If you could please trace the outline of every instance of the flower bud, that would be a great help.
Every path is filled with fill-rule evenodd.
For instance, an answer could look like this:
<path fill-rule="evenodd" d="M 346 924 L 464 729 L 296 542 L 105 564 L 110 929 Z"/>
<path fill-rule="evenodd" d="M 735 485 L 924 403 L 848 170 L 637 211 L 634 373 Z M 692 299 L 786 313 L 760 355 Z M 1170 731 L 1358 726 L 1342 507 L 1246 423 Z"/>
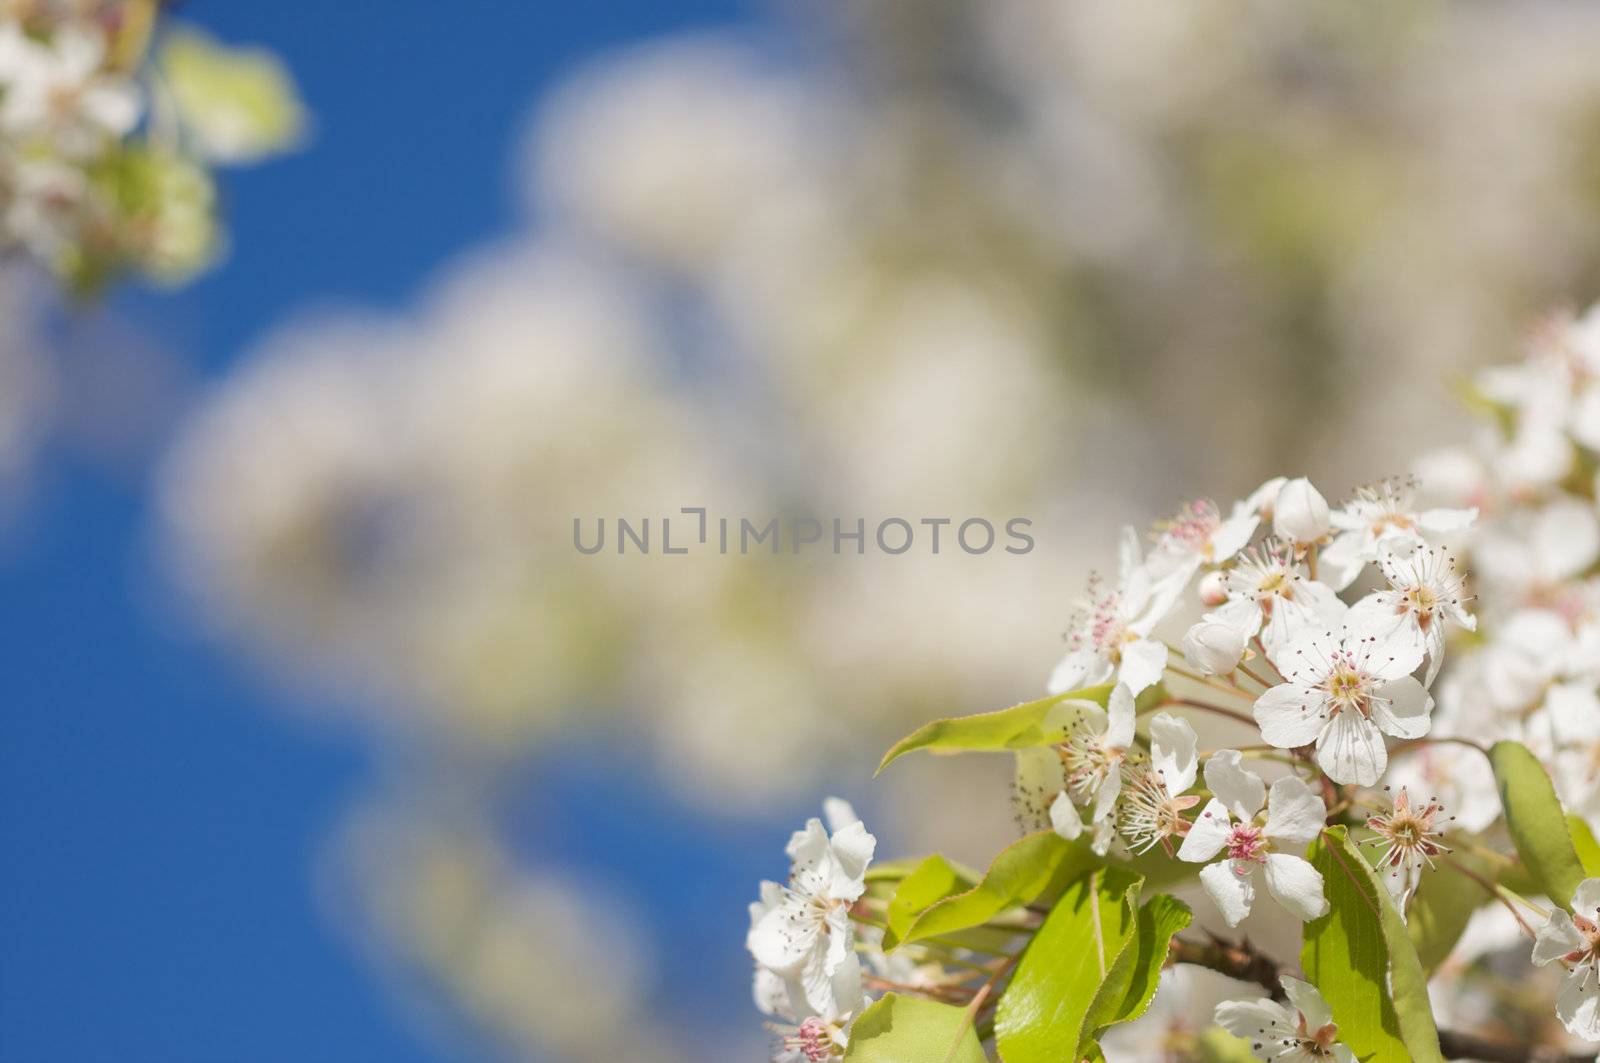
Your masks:
<path fill-rule="evenodd" d="M 1181 643 L 1184 657 L 1201 672 L 1210 675 L 1224 675 L 1233 672 L 1242 659 L 1247 646 L 1247 637 L 1238 629 L 1218 621 L 1202 620 L 1189 629 Z"/>
<path fill-rule="evenodd" d="M 1274 531 L 1277 536 L 1290 542 L 1307 543 L 1319 541 L 1330 530 L 1330 513 L 1327 501 L 1305 477 L 1299 477 L 1286 482 L 1279 492 L 1274 508 Z"/>
<path fill-rule="evenodd" d="M 1228 599 L 1227 586 L 1227 578 L 1224 572 L 1215 569 L 1203 576 L 1198 585 L 1198 593 L 1203 604 L 1208 608 L 1212 608 L 1222 605 Z"/>

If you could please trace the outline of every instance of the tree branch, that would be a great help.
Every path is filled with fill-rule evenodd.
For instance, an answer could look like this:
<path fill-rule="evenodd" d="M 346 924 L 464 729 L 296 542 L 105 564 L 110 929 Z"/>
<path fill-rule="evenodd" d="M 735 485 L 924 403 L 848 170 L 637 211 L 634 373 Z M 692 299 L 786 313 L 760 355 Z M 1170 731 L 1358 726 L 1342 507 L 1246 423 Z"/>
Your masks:
<path fill-rule="evenodd" d="M 1440 1029 L 1439 1036 L 1441 1053 L 1448 1059 L 1462 1059 L 1477 1060 L 1483 1063 L 1595 1063 L 1596 1053 L 1567 1053 L 1562 1050 L 1544 1047 L 1511 1044 L 1488 1040 L 1469 1033 Z"/>
<path fill-rule="evenodd" d="M 1270 992 L 1275 1000 L 1285 999 L 1279 978 L 1279 965 L 1245 938 L 1233 943 L 1207 931 L 1208 940 L 1203 942 L 1177 937 L 1172 940 L 1169 955 L 1172 962 L 1202 966 L 1236 979 L 1258 985 Z M 1600 1057 L 1592 1052 L 1570 1054 L 1558 1049 L 1493 1041 L 1470 1033 L 1441 1029 L 1439 1035 L 1441 1054 L 1448 1059 L 1480 1060 L 1484 1063 L 1600 1063 Z"/>

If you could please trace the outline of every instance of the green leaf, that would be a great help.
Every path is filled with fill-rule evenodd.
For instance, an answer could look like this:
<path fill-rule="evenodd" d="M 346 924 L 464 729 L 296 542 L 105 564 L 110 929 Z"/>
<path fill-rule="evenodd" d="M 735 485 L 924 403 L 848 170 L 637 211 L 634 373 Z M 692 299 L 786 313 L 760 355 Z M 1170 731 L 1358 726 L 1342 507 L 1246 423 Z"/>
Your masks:
<path fill-rule="evenodd" d="M 924 749 L 938 753 L 1012 750 L 1053 744 L 1062 741 L 1075 713 L 1068 701 L 1092 701 L 1104 707 L 1112 688 L 1107 685 L 1067 692 L 993 712 L 933 721 L 904 738 L 889 750 L 876 770 L 880 773 L 898 758 L 910 752 Z"/>
<path fill-rule="evenodd" d="M 1450 954 L 1475 910 L 1496 899 L 1481 884 L 1459 869 L 1458 865 L 1488 881 L 1493 881 L 1496 871 L 1490 862 L 1469 852 L 1457 852 L 1449 860 L 1424 870 L 1408 911 L 1407 930 L 1425 972 L 1432 973 Z"/>
<path fill-rule="evenodd" d="M 1190 924 L 1192 913 L 1186 904 L 1168 895 L 1158 894 L 1138 909 L 1135 942 L 1122 950 L 1112 971 L 1097 993 L 1085 1017 L 1079 1055 L 1083 1056 L 1108 1027 L 1138 1018 L 1147 1008 L 1156 990 L 1160 973 L 1166 961 L 1172 936 Z"/>
<path fill-rule="evenodd" d="M 900 938 L 902 943 L 943 936 L 982 925 L 1006 910 L 1050 895 L 1100 862 L 1083 842 L 1069 842 L 1049 831 L 1030 834 L 1001 852 L 975 887 L 932 904 L 912 921 Z"/>
<path fill-rule="evenodd" d="M 1350 842 L 1343 827 L 1329 827 L 1313 845 L 1310 859 L 1322 876 L 1330 912 L 1306 925 L 1300 963 L 1311 980 L 1328 1000 L 1340 1037 L 1364 1063 L 1438 1063 L 1442 1060 L 1421 964 L 1404 923 L 1375 871 Z"/>
<path fill-rule="evenodd" d="M 1549 777 L 1536 757 L 1520 743 L 1506 740 L 1495 743 L 1490 751 L 1489 758 L 1496 777 L 1509 831 L 1523 862 L 1540 888 L 1554 903 L 1567 907 L 1584 876 L 1564 812 Z"/>
<path fill-rule="evenodd" d="M 892 949 L 920 915 L 935 903 L 955 894 L 971 889 L 975 884 L 974 878 L 964 874 L 941 856 L 936 854 L 927 858 L 911 873 L 902 880 L 889 902 L 887 910 L 887 931 L 883 944 L 886 949 Z"/>
<path fill-rule="evenodd" d="M 889 992 L 866 1010 L 852 1027 L 844 1063 L 987 1063 L 987 1058 L 979 1042 L 967 1009 Z"/>
<path fill-rule="evenodd" d="M 1138 920 L 1134 905 L 1142 880 L 1121 869 L 1101 869 L 1079 878 L 1066 890 L 1028 946 L 998 1006 L 995 1021 L 996 1044 L 1005 1063 L 1051 1063 L 1080 1058 L 1076 1053 L 1090 1031 L 1085 1023 L 1100 991 L 1117 969 L 1124 949 L 1138 950 L 1135 943 Z"/>
<path fill-rule="evenodd" d="M 1600 844 L 1585 821 L 1579 816 L 1568 815 L 1568 824 L 1575 851 L 1586 877 L 1600 877 Z"/>

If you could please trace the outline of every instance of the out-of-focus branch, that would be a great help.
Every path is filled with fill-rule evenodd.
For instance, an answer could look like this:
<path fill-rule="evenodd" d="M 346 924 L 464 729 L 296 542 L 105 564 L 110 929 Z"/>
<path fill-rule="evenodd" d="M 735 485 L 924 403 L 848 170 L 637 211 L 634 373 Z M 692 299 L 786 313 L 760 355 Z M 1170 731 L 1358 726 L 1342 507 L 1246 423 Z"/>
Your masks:
<path fill-rule="evenodd" d="M 1276 962 L 1256 949 L 1246 938 L 1233 943 L 1208 932 L 1209 941 L 1201 942 L 1180 938 L 1173 938 L 1169 953 L 1173 962 L 1202 966 L 1237 979 L 1258 984 L 1279 1000 L 1286 999 L 1279 980 L 1279 970 Z"/>
<path fill-rule="evenodd" d="M 1559 1049 L 1512 1044 L 1484 1039 L 1475 1035 L 1451 1030 L 1439 1030 L 1441 1053 L 1448 1059 L 1480 1060 L 1484 1063 L 1595 1063 L 1597 1056 L 1594 1052 L 1568 1053 Z"/>
<path fill-rule="evenodd" d="M 1280 1001 L 1285 998 L 1279 979 L 1279 965 L 1246 939 L 1234 942 L 1209 933 L 1206 942 L 1174 937 L 1169 954 L 1172 962 L 1202 966 L 1236 979 L 1260 985 Z M 1464 1032 L 1442 1029 L 1439 1033 L 1441 1053 L 1448 1059 L 1480 1060 L 1484 1063 L 1597 1063 L 1600 1059 L 1595 1052 L 1568 1053 L 1563 1050 L 1495 1041 Z"/>

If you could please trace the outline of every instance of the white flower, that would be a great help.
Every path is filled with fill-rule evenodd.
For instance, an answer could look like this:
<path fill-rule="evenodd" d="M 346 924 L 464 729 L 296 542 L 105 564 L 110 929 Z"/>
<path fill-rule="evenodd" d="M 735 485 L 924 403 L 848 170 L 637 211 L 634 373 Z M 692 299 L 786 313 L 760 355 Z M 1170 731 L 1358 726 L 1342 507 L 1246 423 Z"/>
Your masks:
<path fill-rule="evenodd" d="M 1051 674 L 1047 689 L 1053 694 L 1105 683 L 1116 677 L 1136 695 L 1159 680 L 1167 664 L 1167 647 L 1161 642 L 1149 637 L 1156 625 L 1172 611 L 1185 583 L 1169 578 L 1158 583 L 1142 559 L 1136 533 L 1130 527 L 1123 531 L 1118 588 L 1103 594 L 1091 579 L 1086 609 L 1069 634 L 1069 650 Z"/>
<path fill-rule="evenodd" d="M 1306 478 L 1301 477 L 1286 481 L 1279 490 L 1273 509 L 1273 530 L 1278 538 L 1296 544 L 1318 543 L 1331 531 L 1330 510 L 1327 501 Z"/>
<path fill-rule="evenodd" d="M 1359 489 L 1355 498 L 1331 515 L 1331 523 L 1340 533 L 1320 557 L 1324 577 L 1337 591 L 1348 587 L 1366 564 L 1377 560 L 1379 543 L 1394 539 L 1421 543 L 1426 535 L 1443 535 L 1466 530 L 1476 518 L 1478 511 L 1440 508 L 1418 511 L 1413 507 L 1413 486 L 1396 480 L 1385 480 L 1376 485 Z"/>
<path fill-rule="evenodd" d="M 1327 912 L 1321 875 L 1303 857 L 1276 849 L 1281 846 L 1301 850 L 1321 833 L 1326 815 L 1324 803 L 1299 778 L 1285 777 L 1274 781 L 1269 799 L 1262 779 L 1241 767 L 1242 755 L 1236 750 L 1221 750 L 1207 760 L 1204 775 L 1213 797 L 1192 825 L 1177 855 L 1188 862 L 1205 862 L 1222 853 L 1225 858 L 1200 870 L 1201 882 L 1229 925 L 1236 926 L 1250 913 L 1254 898 L 1254 870 L 1263 866 L 1269 891 L 1291 914 L 1306 922 Z M 1264 821 L 1259 817 L 1265 803 L 1267 809 Z"/>
<path fill-rule="evenodd" d="M 1338 1032 L 1328 1005 L 1315 987 L 1298 979 L 1283 975 L 1280 980 L 1288 999 L 1288 1005 L 1269 1000 L 1229 1001 L 1219 1004 L 1215 1011 L 1215 1021 L 1231 1033 L 1248 1041 L 1256 1059 L 1278 1063 L 1314 1063 L 1331 1060 L 1341 1063 L 1356 1063 L 1352 1050 L 1337 1041 Z"/>
<path fill-rule="evenodd" d="M 62 25 L 48 45 L 32 41 L 7 45 L 4 65 L 10 70 L 0 102 L 0 129 L 13 137 L 47 136 L 63 155 L 77 159 L 93 155 L 108 137 L 120 137 L 132 129 L 140 114 L 139 94 L 133 83 L 123 76 L 104 72 L 105 44 L 102 36 L 81 25 Z"/>
<path fill-rule="evenodd" d="M 1123 796 L 1118 816 L 1118 828 L 1134 853 L 1144 853 L 1158 843 L 1168 846 L 1168 839 L 1185 835 L 1191 826 L 1182 814 L 1199 802 L 1199 797 L 1185 794 L 1195 783 L 1198 767 L 1196 733 L 1187 721 L 1164 712 L 1155 715 L 1150 722 L 1151 755 L 1148 763 L 1140 763 L 1127 769 Z"/>
<path fill-rule="evenodd" d="M 1532 951 L 1532 962 L 1541 966 L 1559 961 L 1567 971 L 1556 1004 L 1557 1015 L 1570 1033 L 1587 1041 L 1600 1043 L 1600 942 L 1600 879 L 1590 878 L 1580 883 L 1572 900 L 1571 913 L 1559 908 L 1554 909 L 1548 921 L 1538 932 Z"/>
<path fill-rule="evenodd" d="M 1134 738 L 1136 710 L 1131 692 L 1120 683 L 1112 690 L 1106 710 L 1091 701 L 1066 701 L 1060 706 L 1072 712 L 1065 739 L 1059 746 L 1018 751 L 1015 793 L 1020 825 L 1026 830 L 1039 829 L 1044 821 L 1061 836 L 1071 841 L 1081 836 L 1086 826 L 1080 805 L 1088 809 L 1088 826 L 1093 829 L 1093 849 L 1102 854 L 1108 849 L 1114 830 L 1114 809 L 1123 784 L 1123 767 Z"/>
<path fill-rule="evenodd" d="M 1447 620 L 1469 631 L 1476 629 L 1476 618 L 1466 610 L 1464 582 L 1453 566 L 1453 559 L 1442 549 L 1408 543 L 1404 549 L 1395 549 L 1386 543 L 1381 547 L 1378 562 L 1391 589 L 1374 592 L 1351 607 L 1347 622 L 1364 630 L 1384 632 L 1383 642 L 1396 641 L 1424 654 L 1428 664 L 1424 683 L 1430 686 L 1442 664 Z"/>
<path fill-rule="evenodd" d="M 1334 782 L 1373 785 L 1388 763 L 1383 734 L 1409 739 L 1422 737 L 1429 731 L 1432 697 L 1411 674 L 1421 662 L 1421 652 L 1412 646 L 1380 641 L 1377 635 L 1347 626 L 1341 638 L 1330 633 L 1310 634 L 1298 640 L 1274 661 L 1287 681 L 1264 692 L 1255 703 L 1254 714 L 1266 743 L 1282 748 L 1295 748 L 1316 742 L 1318 763 Z"/>
<path fill-rule="evenodd" d="M 850 907 L 865 891 L 864 876 L 877 842 L 858 819 L 829 836 L 820 819 L 813 818 L 792 837 L 786 851 L 793 862 L 788 887 L 781 887 L 781 897 L 764 883 L 761 912 L 752 909 L 753 922 L 746 945 L 759 963 L 799 988 L 792 1001 L 824 1016 L 854 1010 L 858 1001 L 847 999 L 854 958 Z M 854 972 L 854 984 L 859 986 L 859 970 Z"/>
<path fill-rule="evenodd" d="M 1197 500 L 1186 504 L 1173 518 L 1162 525 L 1162 534 L 1151 562 L 1160 579 L 1173 578 L 1185 583 L 1201 566 L 1220 564 L 1230 559 L 1248 544 L 1260 522 L 1258 514 L 1245 503 L 1236 503 L 1228 517 L 1224 519 L 1215 503 L 1209 500 Z"/>
<path fill-rule="evenodd" d="M 1205 618 L 1234 627 L 1247 641 L 1259 633 L 1269 655 L 1273 655 L 1306 631 L 1341 627 L 1347 608 L 1331 587 L 1306 576 L 1293 557 L 1293 546 L 1270 540 L 1246 552 L 1235 566 L 1226 572 L 1226 602 Z"/>
<path fill-rule="evenodd" d="M 1182 641 L 1182 651 L 1186 660 L 1202 673 L 1209 675 L 1227 675 L 1237 668 L 1246 651 L 1249 637 L 1240 627 L 1213 620 L 1204 619 L 1190 628 Z"/>
<path fill-rule="evenodd" d="M 1398 907 L 1403 917 L 1410 896 L 1417 888 L 1423 867 L 1434 867 L 1433 857 L 1450 852 L 1449 848 L 1442 844 L 1439 822 L 1443 807 L 1435 797 L 1418 806 L 1412 806 L 1408 789 L 1403 785 L 1395 791 L 1391 811 L 1371 814 L 1365 823 L 1374 836 L 1363 843 L 1382 847 L 1377 867 L 1388 872 L 1384 877 L 1389 890 L 1398 900 Z"/>

